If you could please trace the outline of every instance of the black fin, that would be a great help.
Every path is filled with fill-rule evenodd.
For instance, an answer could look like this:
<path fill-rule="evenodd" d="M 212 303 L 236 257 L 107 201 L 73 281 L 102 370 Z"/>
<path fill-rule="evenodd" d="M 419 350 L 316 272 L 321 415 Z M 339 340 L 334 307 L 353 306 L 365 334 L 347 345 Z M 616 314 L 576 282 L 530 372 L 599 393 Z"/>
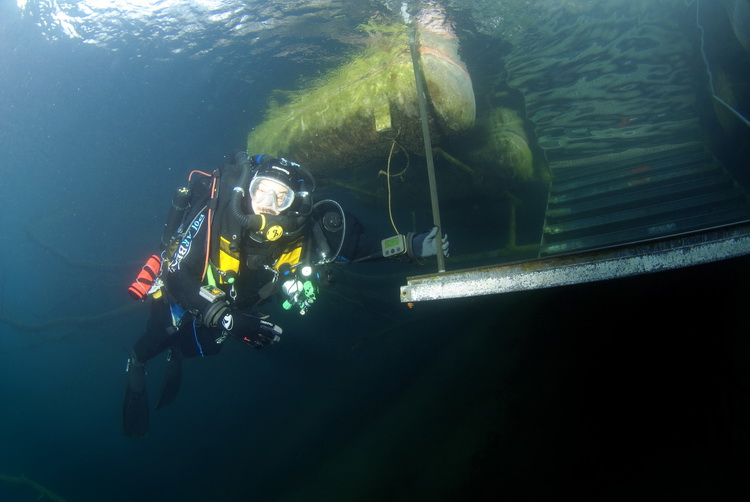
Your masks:
<path fill-rule="evenodd" d="M 148 431 L 149 425 L 149 410 L 145 382 L 145 364 L 138 362 L 134 357 L 130 359 L 128 366 L 128 381 L 123 406 L 123 432 L 126 436 L 135 437 L 144 437 Z"/>
<path fill-rule="evenodd" d="M 181 383 L 181 365 L 183 357 L 179 348 L 172 348 L 169 352 L 165 375 L 163 380 L 159 398 L 155 410 L 172 403 L 178 395 Z"/>

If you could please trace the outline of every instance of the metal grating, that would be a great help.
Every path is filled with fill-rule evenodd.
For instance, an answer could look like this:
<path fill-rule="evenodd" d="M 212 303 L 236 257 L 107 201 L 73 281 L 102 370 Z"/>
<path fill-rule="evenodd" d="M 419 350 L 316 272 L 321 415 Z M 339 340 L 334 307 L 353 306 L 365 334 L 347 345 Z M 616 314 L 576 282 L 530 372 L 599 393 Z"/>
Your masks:
<path fill-rule="evenodd" d="M 691 143 L 657 151 L 627 152 L 617 158 L 609 157 L 551 166 L 552 177 L 541 247 L 540 256 L 545 256 L 611 247 L 628 243 L 636 243 L 750 220 L 750 205 L 744 192 L 714 157 L 699 143 Z"/>

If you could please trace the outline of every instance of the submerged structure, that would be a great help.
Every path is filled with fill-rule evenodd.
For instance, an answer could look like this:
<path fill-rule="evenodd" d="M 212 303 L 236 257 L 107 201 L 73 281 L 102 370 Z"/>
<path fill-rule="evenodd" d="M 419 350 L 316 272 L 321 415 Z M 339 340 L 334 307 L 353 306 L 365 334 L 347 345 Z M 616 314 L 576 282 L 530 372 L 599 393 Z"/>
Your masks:
<path fill-rule="evenodd" d="M 367 47 L 343 66 L 329 73 L 307 88 L 292 94 L 287 103 L 270 107 L 265 121 L 248 134 L 248 150 L 288 156 L 306 165 L 316 173 L 329 174 L 334 171 L 348 169 L 375 158 L 387 156 L 395 142 L 408 153 L 424 153 L 421 124 L 407 27 L 400 23 L 371 23 L 363 27 L 368 35 Z M 470 74 L 458 54 L 459 40 L 440 10 L 423 10 L 416 22 L 417 43 L 430 106 L 430 129 L 434 143 L 442 137 L 456 136 L 467 132 L 473 125 L 477 112 Z"/>
<path fill-rule="evenodd" d="M 746 169 L 733 169 L 727 145 L 746 153 L 749 121 L 737 108 L 743 101 L 724 84 L 718 69 L 722 56 L 732 55 L 732 66 L 747 68 L 745 30 L 740 29 L 750 18 L 747 2 L 727 0 L 723 4 L 699 1 L 661 6 L 639 1 L 612 8 L 600 2 L 570 4 L 546 15 L 540 4 L 535 22 L 513 40 L 512 49 L 504 60 L 508 85 L 523 96 L 526 119 L 532 124 L 534 140 L 549 170 L 550 181 L 535 261 L 501 264 L 409 279 L 401 291 L 403 302 L 486 294 L 585 283 L 701 264 L 750 254 L 750 201 Z M 709 104 L 724 114 L 717 117 L 734 136 L 719 143 L 711 139 L 713 117 L 705 113 Z M 740 31 L 736 41 L 722 35 Z M 495 123 L 513 123 L 512 117 Z M 703 68 L 694 64 L 702 59 Z"/>

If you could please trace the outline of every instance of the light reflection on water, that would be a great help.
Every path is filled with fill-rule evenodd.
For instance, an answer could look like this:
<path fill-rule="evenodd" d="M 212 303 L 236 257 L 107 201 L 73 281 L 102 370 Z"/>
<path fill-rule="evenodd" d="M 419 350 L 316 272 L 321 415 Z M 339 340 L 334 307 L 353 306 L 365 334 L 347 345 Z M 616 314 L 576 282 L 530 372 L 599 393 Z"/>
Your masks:
<path fill-rule="evenodd" d="M 135 46 L 140 50 L 156 49 L 169 54 L 205 55 L 215 49 L 255 42 L 265 33 L 273 32 L 275 36 L 292 35 L 302 37 L 313 37 L 324 32 L 331 39 L 345 40 L 358 25 L 374 15 L 385 14 L 398 19 L 404 4 L 414 14 L 423 6 L 437 5 L 448 10 L 448 18 L 461 17 L 467 24 L 466 29 L 506 40 L 513 40 L 542 19 L 555 12 L 564 11 L 582 15 L 597 6 L 615 9 L 624 4 L 623 0 L 480 0 L 469 2 L 462 0 L 409 0 L 237 0 L 16 0 L 17 7 L 38 25 L 49 40 L 70 38 L 111 50 L 123 50 L 124 46 Z M 647 9 L 654 6 L 644 0 L 632 0 L 626 4 L 632 9 Z"/>
<path fill-rule="evenodd" d="M 85 43 L 113 50 L 121 50 L 124 44 L 136 43 L 143 48 L 164 48 L 173 53 L 180 53 L 192 49 L 192 54 L 198 54 L 217 47 L 224 47 L 236 40 L 251 41 L 259 32 L 293 22 L 295 10 L 308 3 L 307 17 L 330 17 L 331 8 L 318 8 L 315 2 L 292 1 L 276 2 L 252 2 L 237 0 L 192 0 L 186 1 L 160 0 L 84 0 L 80 2 L 51 0 L 17 0 L 17 6 L 40 27 L 44 35 L 52 41 L 66 38 L 79 39 Z"/>

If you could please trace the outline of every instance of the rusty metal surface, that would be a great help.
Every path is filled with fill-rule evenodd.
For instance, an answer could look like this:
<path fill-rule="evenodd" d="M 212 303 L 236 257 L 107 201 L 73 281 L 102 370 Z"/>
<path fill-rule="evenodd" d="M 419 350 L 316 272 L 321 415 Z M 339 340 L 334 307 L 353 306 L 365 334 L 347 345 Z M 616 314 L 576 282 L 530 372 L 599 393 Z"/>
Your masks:
<path fill-rule="evenodd" d="M 412 302 L 478 296 L 554 287 L 600 281 L 676 269 L 733 258 L 750 254 L 750 224 L 727 229 L 718 230 L 630 247 L 612 249 L 576 255 L 555 257 L 532 261 L 462 270 L 407 278 L 407 284 L 401 287 L 401 302 Z"/>

